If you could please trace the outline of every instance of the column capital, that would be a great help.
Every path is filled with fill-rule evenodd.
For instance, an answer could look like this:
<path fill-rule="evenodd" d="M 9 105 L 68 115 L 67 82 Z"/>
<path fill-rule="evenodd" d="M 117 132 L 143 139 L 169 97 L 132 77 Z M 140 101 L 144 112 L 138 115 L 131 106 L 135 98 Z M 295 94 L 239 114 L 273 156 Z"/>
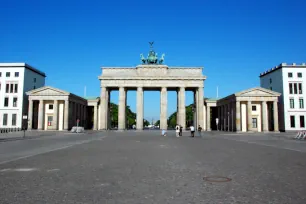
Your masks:
<path fill-rule="evenodd" d="M 142 86 L 138 86 L 137 89 L 138 91 L 142 91 L 143 89 L 143 87 Z"/>
<path fill-rule="evenodd" d="M 167 87 L 161 87 L 161 91 L 167 91 Z"/>

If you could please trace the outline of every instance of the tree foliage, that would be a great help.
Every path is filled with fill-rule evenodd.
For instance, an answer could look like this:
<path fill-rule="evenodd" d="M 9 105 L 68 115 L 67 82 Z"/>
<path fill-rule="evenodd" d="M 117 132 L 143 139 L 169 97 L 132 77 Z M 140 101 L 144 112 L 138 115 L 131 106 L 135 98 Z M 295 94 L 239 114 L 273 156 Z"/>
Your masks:
<path fill-rule="evenodd" d="M 186 115 L 186 124 L 184 125 L 190 126 L 188 125 L 192 124 L 193 120 L 193 112 L 192 110 L 193 104 L 191 104 L 185 107 Z M 175 127 L 177 123 L 176 119 L 177 117 L 177 112 L 175 112 L 171 114 L 168 119 L 168 127 L 171 128 L 175 128 Z"/>

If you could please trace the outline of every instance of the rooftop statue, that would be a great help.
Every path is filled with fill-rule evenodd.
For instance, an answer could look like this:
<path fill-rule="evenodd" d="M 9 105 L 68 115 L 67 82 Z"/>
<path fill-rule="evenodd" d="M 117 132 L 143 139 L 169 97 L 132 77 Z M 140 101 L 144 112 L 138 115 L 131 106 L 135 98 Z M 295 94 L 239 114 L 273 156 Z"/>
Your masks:
<path fill-rule="evenodd" d="M 161 64 L 163 63 L 165 54 L 162 54 L 162 56 L 158 61 L 158 56 L 157 56 L 158 54 L 153 50 L 153 46 L 154 42 L 149 42 L 150 46 L 150 50 L 147 58 L 148 59 L 144 58 L 143 54 L 140 55 L 142 64 Z"/>

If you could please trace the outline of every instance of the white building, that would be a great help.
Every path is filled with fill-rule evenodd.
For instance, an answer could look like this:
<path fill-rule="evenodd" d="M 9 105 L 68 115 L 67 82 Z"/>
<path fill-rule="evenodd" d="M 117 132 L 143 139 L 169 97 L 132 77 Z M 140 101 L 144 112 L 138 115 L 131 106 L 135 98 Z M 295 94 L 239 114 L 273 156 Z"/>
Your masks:
<path fill-rule="evenodd" d="M 28 111 L 28 98 L 25 93 L 25 92 L 44 86 L 46 74 L 24 63 L 0 63 L 0 128 L 22 128 L 22 116 L 27 115 Z"/>
<path fill-rule="evenodd" d="M 280 131 L 287 131 L 306 130 L 305 126 L 305 122 L 306 110 L 304 104 L 304 99 L 306 99 L 306 94 L 304 90 L 306 90 L 305 84 L 306 72 L 306 64 L 304 63 L 299 65 L 295 63 L 289 64 L 283 63 L 265 72 L 260 74 L 260 83 L 262 87 L 278 92 L 282 94 L 279 98 L 279 125 Z"/>
<path fill-rule="evenodd" d="M 49 86 L 45 86 L 38 89 L 33 90 L 26 93 L 29 97 L 28 126 L 28 130 L 36 129 L 39 130 L 68 130 L 75 126 L 79 126 L 86 127 L 87 119 L 87 100 L 83 98 L 68 92 Z"/>

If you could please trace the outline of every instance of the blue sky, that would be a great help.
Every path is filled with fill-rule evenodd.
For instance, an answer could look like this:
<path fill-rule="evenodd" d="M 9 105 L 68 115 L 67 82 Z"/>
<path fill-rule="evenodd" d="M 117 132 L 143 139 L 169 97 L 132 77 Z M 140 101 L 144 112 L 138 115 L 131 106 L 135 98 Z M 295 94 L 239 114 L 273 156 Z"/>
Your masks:
<path fill-rule="evenodd" d="M 87 96 L 99 96 L 99 82 L 97 78 L 101 73 L 100 66 L 135 66 L 140 64 L 139 54 L 148 52 L 149 48 L 148 41 L 155 41 L 155 50 L 159 53 L 166 53 L 165 64 L 172 66 L 204 66 L 203 74 L 207 76 L 205 83 L 205 97 L 216 97 L 216 87 L 219 86 L 219 96 L 222 97 L 241 90 L 259 85 L 259 73 L 271 68 L 282 62 L 290 63 L 294 62 L 299 63 L 306 62 L 306 24 L 305 1 L 298 0 L 244 1 L 246 0 L 200 1 L 168 1 L 164 0 L 146 1 L 104 1 L 100 0 L 82 1 L 35 0 L 29 1 L 0 0 L 0 62 L 25 62 L 47 73 L 46 84 L 84 96 L 84 86 L 87 86 Z M 159 92 L 145 92 L 145 119 L 159 119 Z M 169 92 L 168 115 L 176 109 L 175 92 Z M 128 92 L 128 103 L 134 111 L 136 96 L 135 92 Z M 186 104 L 192 103 L 191 93 L 187 93 Z M 114 102 L 118 101 L 118 95 L 116 91 L 111 95 Z"/>

